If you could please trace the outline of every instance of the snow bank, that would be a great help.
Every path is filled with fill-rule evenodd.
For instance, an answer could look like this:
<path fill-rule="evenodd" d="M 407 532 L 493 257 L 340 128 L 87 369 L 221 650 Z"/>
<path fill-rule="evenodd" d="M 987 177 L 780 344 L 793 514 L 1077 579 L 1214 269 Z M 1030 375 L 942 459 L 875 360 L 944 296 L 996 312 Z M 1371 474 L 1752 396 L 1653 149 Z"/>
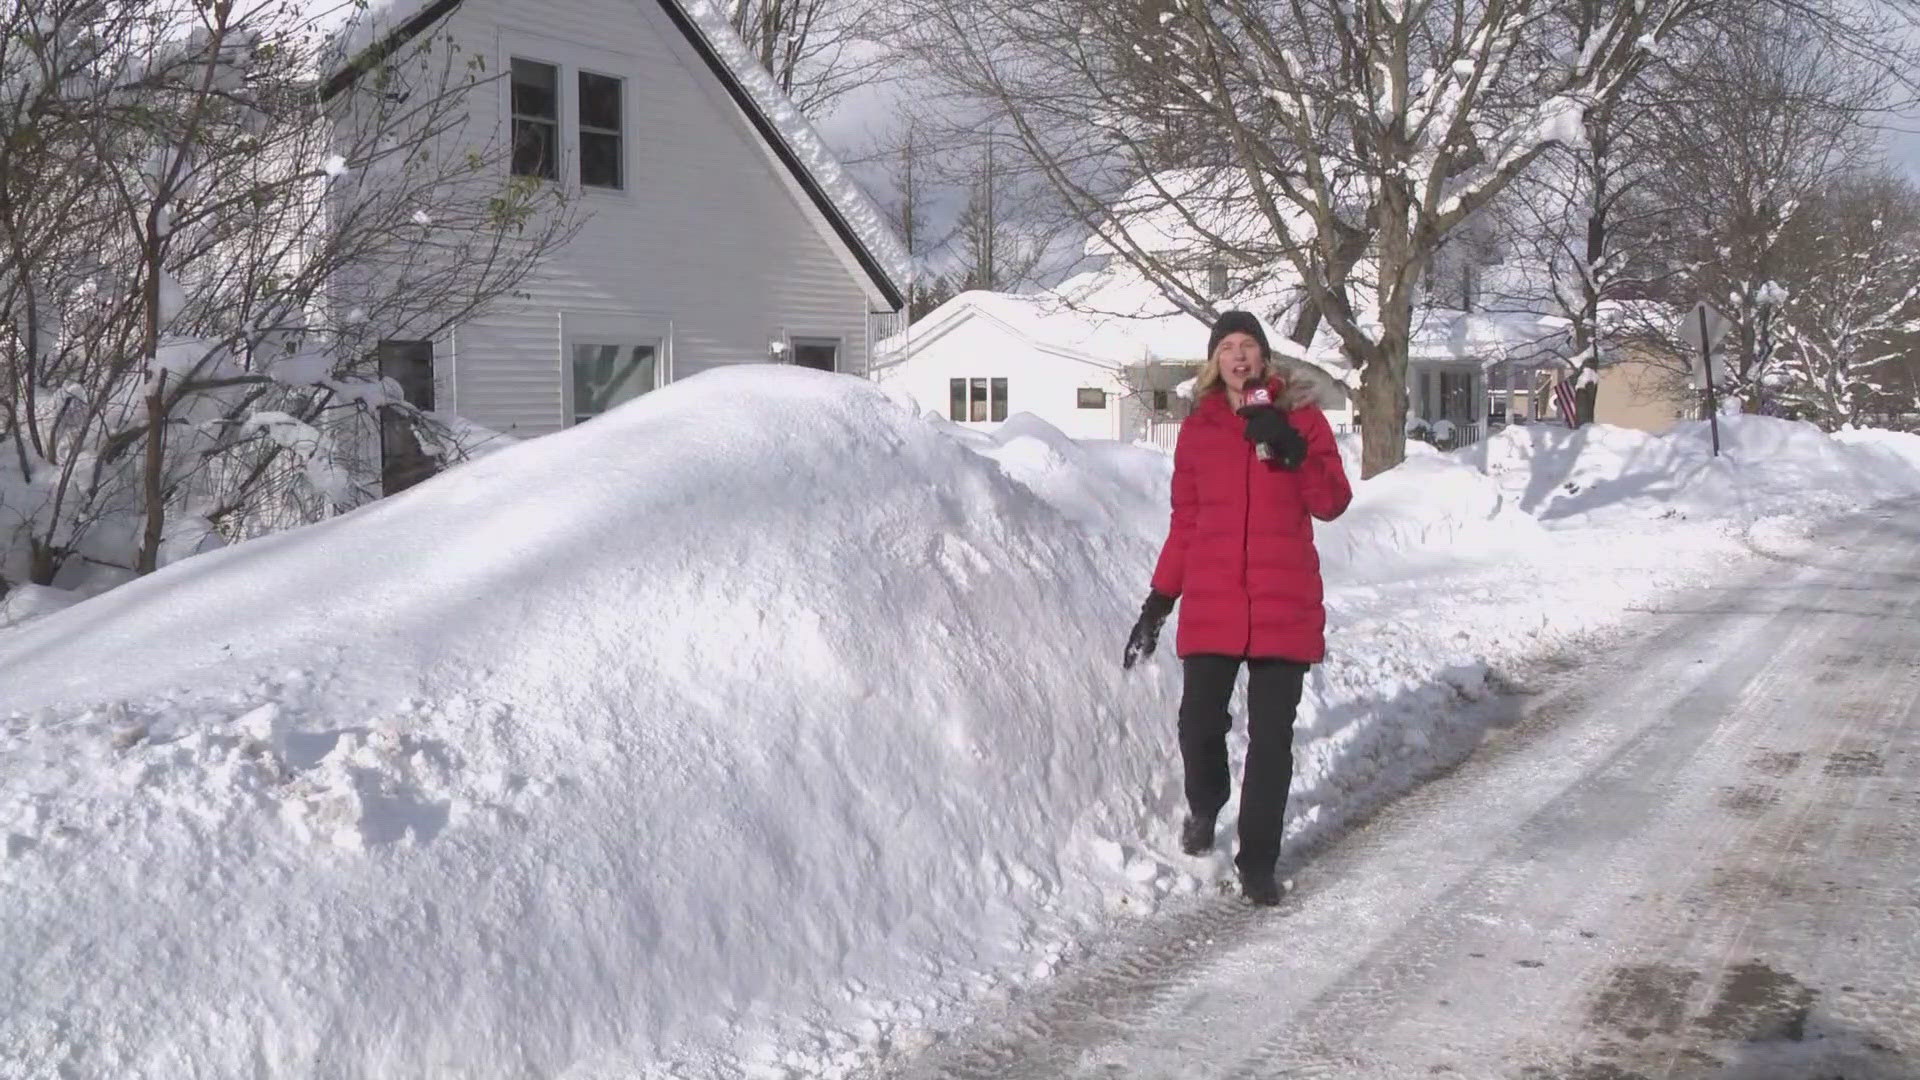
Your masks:
<path fill-rule="evenodd" d="M 1176 660 L 1165 652 L 1128 676 L 1116 661 L 1166 525 L 1167 455 L 1116 443 L 1075 443 L 1029 416 L 984 434 L 916 415 L 870 384 L 802 369 L 757 366 L 700 374 L 564 433 L 507 447 L 338 520 L 195 557 L 0 637 L 0 1075 L 493 1076 L 631 1077 L 843 1076 L 1068 963 L 1090 930 L 1231 879 L 1225 851 L 1197 861 L 1177 856 Z M 1488 720 L 1462 703 L 1490 697 L 1513 666 L 1616 622 L 1625 607 L 1716 571 L 1736 553 L 1748 515 L 1832 510 L 1920 487 L 1912 443 L 1743 419 L 1727 426 L 1728 458 L 1701 461 L 1701 437 L 1527 428 L 1451 456 L 1427 452 L 1361 487 L 1350 514 L 1320 532 L 1329 584 L 1330 660 L 1312 673 L 1299 722 L 1289 840 L 1296 852 L 1478 746 Z"/>
<path fill-rule="evenodd" d="M 1479 447 L 1457 453 L 1460 460 L 1480 462 L 1502 490 L 1529 513 L 1547 522 L 1597 523 L 1651 515 L 1710 517 L 1748 524 L 1770 517 L 1839 513 L 1888 499 L 1920 494 L 1920 438 L 1886 432 L 1829 435 L 1806 423 L 1745 415 L 1721 418 L 1719 458 L 1713 457 L 1711 429 L 1705 421 L 1684 423 L 1663 437 L 1599 424 L 1571 431 L 1555 425 L 1510 426 Z"/>
<path fill-rule="evenodd" d="M 772 1065 L 812 1031 L 820 1039 L 793 1067 L 816 1073 L 871 1053 L 941 1000 L 1046 971 L 1084 919 L 1192 884 L 1141 845 L 1172 806 L 1171 667 L 1123 678 L 1115 659 L 1153 543 L 1085 528 L 1001 469 L 857 381 L 787 367 L 703 374 L 568 432 L 502 450 L 343 518 L 191 559 L 0 639 L 0 833 L 8 863 L 0 884 L 0 1057 L 28 1069 L 121 1077 L 586 1074 L 669 1060 Z M 1000 447 L 1019 471 L 1103 467 L 1071 445 L 1038 434 Z"/>

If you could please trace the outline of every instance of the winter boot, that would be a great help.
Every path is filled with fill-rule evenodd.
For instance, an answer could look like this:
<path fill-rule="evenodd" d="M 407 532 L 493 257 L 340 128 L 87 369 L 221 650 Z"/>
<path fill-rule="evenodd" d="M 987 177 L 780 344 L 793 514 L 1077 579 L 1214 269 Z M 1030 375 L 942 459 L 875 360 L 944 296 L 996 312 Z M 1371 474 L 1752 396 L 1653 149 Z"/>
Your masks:
<path fill-rule="evenodd" d="M 1215 830 L 1215 820 L 1189 816 L 1184 820 L 1181 832 L 1181 849 L 1189 856 L 1200 857 L 1205 855 L 1212 849 Z"/>
<path fill-rule="evenodd" d="M 1280 903 L 1282 891 L 1272 870 L 1265 872 L 1242 872 L 1241 879 L 1243 894 L 1247 900 L 1256 906 L 1269 907 L 1276 906 Z"/>

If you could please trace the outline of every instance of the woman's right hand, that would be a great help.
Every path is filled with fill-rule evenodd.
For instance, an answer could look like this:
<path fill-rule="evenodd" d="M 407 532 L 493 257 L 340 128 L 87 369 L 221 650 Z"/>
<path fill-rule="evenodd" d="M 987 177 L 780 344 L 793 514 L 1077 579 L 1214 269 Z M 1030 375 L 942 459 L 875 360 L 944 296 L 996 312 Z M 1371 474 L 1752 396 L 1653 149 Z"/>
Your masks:
<path fill-rule="evenodd" d="M 1140 658 L 1152 656 L 1156 648 L 1159 635 L 1176 599 L 1153 590 L 1143 605 L 1141 614 L 1130 633 L 1123 656 L 1123 669 L 1131 669 Z"/>

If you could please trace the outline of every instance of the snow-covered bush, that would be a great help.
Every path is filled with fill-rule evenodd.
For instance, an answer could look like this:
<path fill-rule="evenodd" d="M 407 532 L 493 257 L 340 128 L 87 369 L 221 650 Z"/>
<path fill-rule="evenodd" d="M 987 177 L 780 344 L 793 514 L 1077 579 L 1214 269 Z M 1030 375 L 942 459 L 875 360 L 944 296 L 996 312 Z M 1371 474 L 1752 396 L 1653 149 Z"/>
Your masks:
<path fill-rule="evenodd" d="M 351 65 L 340 39 L 319 35 L 295 5 L 212 5 L 186 0 L 103 5 L 87 0 L 37 0 L 0 11 L 0 202 L 15 209 L 0 238 L 0 594 L 14 583 L 68 584 L 85 570 L 137 575 L 212 543 L 319 518 L 369 497 L 380 427 L 427 429 L 424 442 L 447 441 L 381 372 L 382 342 L 432 340 L 511 290 L 573 227 L 564 198 L 508 176 L 504 148 L 457 138 L 468 95 L 488 76 L 428 34 L 328 96 L 313 90 Z"/>

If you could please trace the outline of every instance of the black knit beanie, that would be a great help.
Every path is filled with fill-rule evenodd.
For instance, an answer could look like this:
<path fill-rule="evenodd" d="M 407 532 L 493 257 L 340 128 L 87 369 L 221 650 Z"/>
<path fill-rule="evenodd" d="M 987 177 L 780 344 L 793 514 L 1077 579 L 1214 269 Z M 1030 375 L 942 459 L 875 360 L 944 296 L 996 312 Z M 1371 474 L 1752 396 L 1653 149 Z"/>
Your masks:
<path fill-rule="evenodd" d="M 1256 316 L 1244 310 L 1228 310 L 1219 316 L 1211 329 L 1206 356 L 1211 358 L 1221 340 L 1229 334 L 1238 332 L 1247 334 L 1255 340 L 1260 348 L 1263 361 L 1271 360 L 1271 351 L 1265 332 Z"/>

